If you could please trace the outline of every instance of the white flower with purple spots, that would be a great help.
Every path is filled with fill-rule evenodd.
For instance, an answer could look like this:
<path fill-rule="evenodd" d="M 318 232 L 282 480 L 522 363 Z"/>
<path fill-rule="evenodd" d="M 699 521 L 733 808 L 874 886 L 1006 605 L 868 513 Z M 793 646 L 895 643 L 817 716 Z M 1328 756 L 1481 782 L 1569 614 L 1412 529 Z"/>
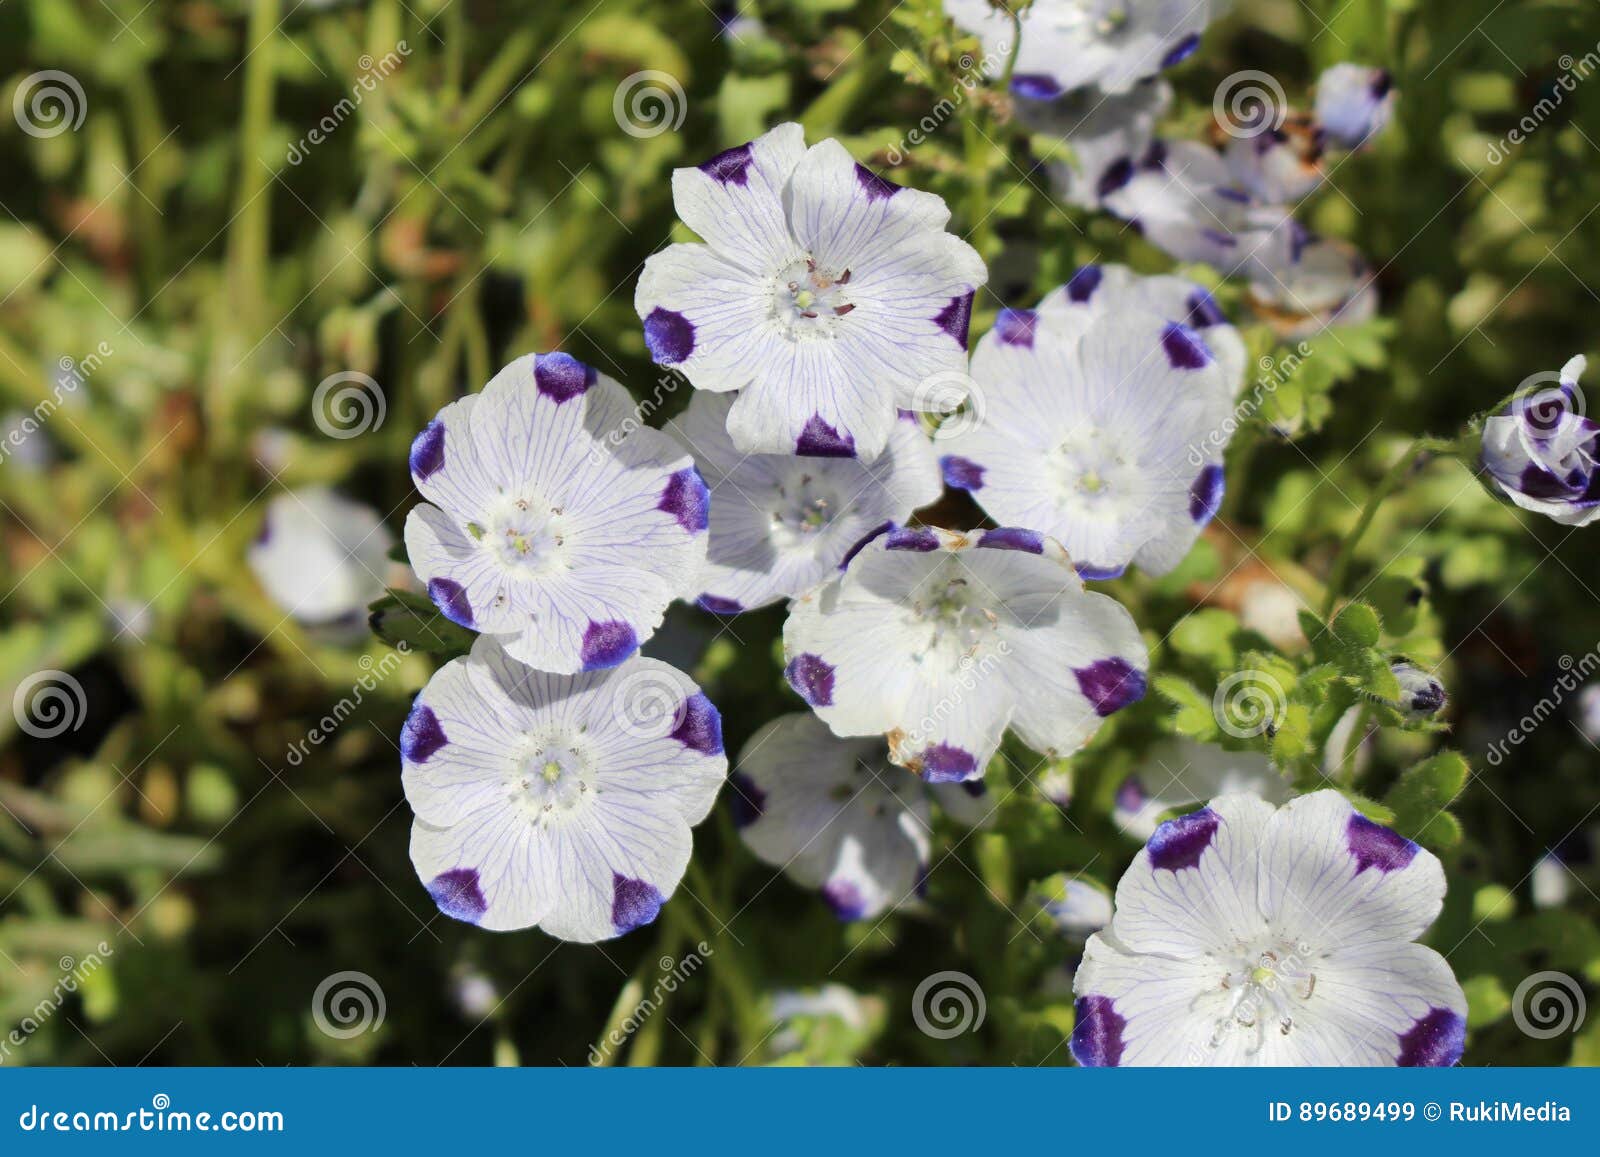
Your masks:
<path fill-rule="evenodd" d="M 718 711 L 686 676 L 660 661 L 636 656 L 614 669 L 565 676 L 534 671 L 514 659 L 494 636 L 479 636 L 470 655 L 442 666 L 418 695 L 401 734 L 404 791 L 415 814 L 410 858 L 424 886 L 445 915 L 497 932 L 539 926 L 551 936 L 585 943 L 608 939 L 653 921 L 686 870 L 692 847 L 691 828 L 706 817 L 727 772 Z"/>
<path fill-rule="evenodd" d="M 1091 1066 L 1450 1066 L 1461 1058 L 1465 1037 L 1467 1000 L 1441 954 L 1414 942 L 1438 916 L 1445 893 L 1445 876 L 1436 856 L 1361 815 L 1331 789 L 1303 796 L 1278 809 L 1250 795 L 1229 795 L 1159 828 L 1118 883 L 1111 925 L 1091 938 L 1075 980 L 1077 1021 L 1070 1045 L 1079 1064 Z"/>
<path fill-rule="evenodd" d="M 1525 393 L 1484 423 L 1479 465 L 1498 491 L 1521 508 L 1544 515 L 1563 525 L 1585 526 L 1600 518 L 1600 424 L 1581 413 L 1578 381 L 1587 363 L 1580 355 L 1569 360 L 1561 370 L 1557 386 Z"/>
<path fill-rule="evenodd" d="M 1378 306 L 1375 276 L 1364 256 L 1351 244 L 1339 239 L 1317 237 L 1295 222 L 1274 239 L 1274 243 L 1258 247 L 1250 288 L 1251 302 L 1259 315 L 1282 337 L 1291 340 L 1312 336 L 1328 327 L 1355 324 L 1372 319 Z"/>
<path fill-rule="evenodd" d="M 690 450 L 712 494 L 707 561 L 699 581 L 699 606 L 716 614 L 734 614 L 799 595 L 836 574 L 856 545 L 886 524 L 904 522 L 917 509 L 938 500 L 944 489 L 932 443 L 913 414 L 896 423 L 885 452 L 875 460 L 799 457 L 788 454 L 741 454 L 727 433 L 726 419 L 734 400 L 730 396 L 696 392 L 685 413 L 666 428 Z"/>
<path fill-rule="evenodd" d="M 1200 333 L 1158 313 L 1069 309 L 1060 303 L 1082 295 L 1098 267 L 1089 266 L 1068 286 L 1049 295 L 1038 311 L 1004 311 L 979 344 L 971 368 L 983 401 L 979 419 L 938 440 L 947 483 L 967 490 L 999 524 L 1034 528 L 1058 539 L 1086 579 L 1111 579 L 1133 562 L 1150 574 L 1167 574 L 1183 558 L 1220 506 L 1223 490 L 1222 453 L 1229 439 L 1233 383 Z"/>
<path fill-rule="evenodd" d="M 248 563 L 267 595 L 290 616 L 308 626 L 338 631 L 361 627 L 366 621 L 368 604 L 382 595 L 391 565 L 387 556 L 395 540 L 376 509 L 344 498 L 325 487 L 311 487 L 277 494 L 269 501 L 258 535 L 246 554 Z"/>
<path fill-rule="evenodd" d="M 894 528 L 865 546 L 841 576 L 792 603 L 783 638 L 787 680 L 837 736 L 886 736 L 892 761 L 935 783 L 979 779 L 1009 725 L 1022 741 L 1045 756 L 1067 755 L 1084 745 L 1107 716 L 1144 696 L 1148 651 L 1128 611 L 1107 596 L 1086 591 L 1059 543 L 1032 530 L 1007 528 L 961 533 L 930 527 Z"/>
<path fill-rule="evenodd" d="M 1019 101 L 1017 116 L 1033 132 L 1058 139 L 1063 143 L 1051 152 L 1050 171 L 1060 193 L 1070 203 L 1089 210 L 1100 208 L 1103 194 L 1125 184 L 1139 159 L 1145 156 L 1152 143 L 1155 126 L 1171 104 L 1172 88 L 1165 80 L 1151 80 L 1120 94 L 1107 94 L 1096 88 L 1083 88 L 1052 102 Z"/>
<path fill-rule="evenodd" d="M 1282 124 L 1252 135 L 1228 136 L 1223 146 L 1222 155 L 1234 187 L 1241 189 L 1260 206 L 1284 206 L 1304 200 L 1326 179 L 1323 163 L 1324 139 L 1321 130 L 1299 113 L 1284 119 Z"/>
<path fill-rule="evenodd" d="M 756 140 L 673 174 L 674 201 L 681 219 L 706 243 L 671 245 L 646 261 L 634 301 L 653 360 L 681 371 L 698 390 L 739 393 L 727 417 L 730 439 L 743 452 L 874 459 L 884 450 L 895 427 L 897 409 L 917 409 L 926 380 L 964 372 L 973 293 L 988 279 L 984 264 L 973 248 L 945 230 L 950 211 L 936 195 L 897 186 L 857 164 L 839 142 L 829 138 L 807 149 L 800 125 L 784 123 Z"/>
<path fill-rule="evenodd" d="M 842 920 L 872 919 L 922 897 L 930 864 L 934 801 L 958 821 L 976 826 L 993 811 L 981 780 L 931 786 L 889 761 L 887 746 L 881 737 L 839 739 L 812 713 L 793 713 L 769 723 L 750 738 L 729 781 L 740 835 L 752 853 L 803 887 L 815 889 Z"/>
<path fill-rule="evenodd" d="M 1072 940 L 1083 940 L 1106 926 L 1111 920 L 1113 912 L 1112 898 L 1101 886 L 1083 879 L 1070 878 L 1063 881 L 1058 893 L 1044 903 L 1043 910 L 1060 932 Z"/>
<path fill-rule="evenodd" d="M 709 494 L 689 455 L 665 433 L 637 426 L 631 401 L 619 384 L 563 353 L 522 357 L 501 371 L 481 392 L 446 406 L 414 440 L 410 455 L 411 477 L 427 501 L 413 509 L 406 522 L 405 540 L 411 564 L 442 614 L 464 627 L 501 637 L 511 656 L 540 670 L 567 673 L 617 666 L 659 627 L 668 604 L 690 592 L 706 554 Z"/>
<path fill-rule="evenodd" d="M 1035 100 L 1053 99 L 1088 85 L 1097 85 L 1107 93 L 1123 93 L 1142 80 L 1185 60 L 1198 48 L 1201 34 L 1212 16 L 1207 0 L 1036 0 L 1020 19 L 1021 41 L 1011 82 L 1014 93 Z M 981 37 L 986 51 L 1004 58 L 1011 50 L 1014 30 L 1011 18 L 985 0 L 944 0 L 945 11 L 958 27 Z"/>
<path fill-rule="evenodd" d="M 1163 820 L 1176 813 L 1218 796 L 1246 793 L 1276 804 L 1287 802 L 1292 794 L 1288 783 L 1263 754 L 1230 750 L 1182 737 L 1154 747 L 1139 770 L 1127 777 L 1117 790 L 1112 817 L 1123 831 L 1141 841 L 1148 840 Z"/>
<path fill-rule="evenodd" d="M 1330 142 L 1348 150 L 1360 148 L 1382 131 L 1391 118 L 1396 95 L 1391 76 L 1386 69 L 1368 67 L 1350 63 L 1339 63 L 1325 70 L 1319 77 L 1316 88 L 1315 119 Z"/>

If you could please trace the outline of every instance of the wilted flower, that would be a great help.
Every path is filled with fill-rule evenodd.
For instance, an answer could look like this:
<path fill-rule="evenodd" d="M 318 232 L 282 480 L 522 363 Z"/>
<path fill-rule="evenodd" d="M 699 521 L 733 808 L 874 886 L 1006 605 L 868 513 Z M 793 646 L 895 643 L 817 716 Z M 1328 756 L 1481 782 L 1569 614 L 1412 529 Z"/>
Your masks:
<path fill-rule="evenodd" d="M 737 824 L 746 846 L 762 861 L 780 868 L 800 886 L 817 889 L 841 920 L 872 919 L 920 896 L 930 867 L 932 802 L 937 801 L 960 822 L 980 823 L 990 811 L 982 781 L 930 786 L 889 761 L 887 746 L 880 737 L 840 739 L 812 713 L 783 715 L 758 731 L 746 745 L 730 783 Z"/>
<path fill-rule="evenodd" d="M 538 669 L 562 673 L 616 666 L 659 626 L 669 602 L 690 592 L 706 554 L 709 494 L 689 455 L 663 432 L 637 426 L 629 397 L 619 384 L 565 354 L 526 355 L 504 368 L 481 392 L 447 405 L 414 440 L 410 456 L 411 477 L 427 500 L 410 512 L 404 533 L 411 565 L 444 616 L 465 627 L 501 637 L 511 656 Z"/>
<path fill-rule="evenodd" d="M 1155 312 L 1072 310 L 1059 304 L 1075 296 L 1085 299 L 1099 267 L 1089 266 L 1069 286 L 1048 295 L 1038 311 L 1005 311 L 978 346 L 971 369 L 982 399 L 978 420 L 938 439 L 947 483 L 968 489 L 991 517 L 1005 525 L 1031 527 L 1059 539 L 1085 578 L 1115 578 L 1132 562 L 1154 575 L 1173 570 L 1219 508 L 1223 491 L 1222 452 L 1228 442 L 1233 384 L 1202 336 L 1186 325 Z"/>
<path fill-rule="evenodd" d="M 1353 150 L 1365 144 L 1386 126 L 1392 114 L 1396 94 L 1391 76 L 1386 70 L 1341 62 L 1325 70 L 1318 79 L 1316 90 L 1315 117 L 1328 139 L 1343 148 Z"/>
<path fill-rule="evenodd" d="M 688 677 L 662 662 L 635 656 L 614 669 L 570 675 L 539 673 L 514 660 L 496 637 L 479 636 L 469 656 L 446 663 L 417 696 L 401 735 L 404 792 L 415 813 L 410 854 L 419 876 L 442 913 L 497 932 L 539 926 L 552 937 L 585 942 L 608 939 L 654 920 L 685 872 L 692 848 L 691 828 L 705 818 L 726 775 L 719 713 Z"/>
<path fill-rule="evenodd" d="M 1059 544 L 1035 531 L 1009 528 L 961 533 L 929 527 L 894 529 L 865 546 L 842 576 L 792 603 L 783 638 L 787 680 L 838 736 L 887 736 L 891 760 L 937 782 L 979 778 L 1009 725 L 1027 745 L 1048 756 L 1068 754 L 1085 744 L 1106 717 L 1145 694 L 1148 653 L 1131 615 L 1106 595 L 1086 591 Z"/>
<path fill-rule="evenodd" d="M 1077 1020 L 1070 1045 L 1079 1064 L 1094 1066 L 1249 1065 L 1336 1066 L 1360 1065 L 1451 1066 L 1462 1056 L 1467 999 L 1443 957 L 1414 941 L 1438 917 L 1446 890 L 1443 870 L 1436 856 L 1357 813 L 1337 791 L 1325 790 L 1295 799 L 1280 809 L 1249 795 L 1230 795 L 1159 827 L 1119 882 L 1111 926 L 1091 938 L 1075 980 Z"/>
<path fill-rule="evenodd" d="M 250 567 L 270 598 L 294 619 L 309 626 L 344 629 L 365 623 L 368 604 L 383 594 L 394 537 L 374 508 L 344 498 L 322 486 L 279 493 L 269 501 L 258 535 L 246 554 Z"/>
<path fill-rule="evenodd" d="M 727 415 L 734 402 L 731 396 L 696 392 L 685 414 L 666 427 L 691 453 L 712 494 L 707 560 L 698 582 L 700 606 L 718 614 L 733 614 L 796 596 L 832 576 L 856 545 L 887 522 L 905 522 L 913 511 L 938 499 L 943 489 L 933 445 L 913 415 L 896 423 L 885 452 L 876 460 L 807 458 L 786 454 L 741 454 L 726 431 Z"/>
<path fill-rule="evenodd" d="M 1519 507 L 1545 515 L 1564 525 L 1584 526 L 1600 518 L 1600 424 L 1578 412 L 1578 382 L 1587 361 L 1579 355 L 1569 360 L 1559 374 L 1559 387 L 1517 397 L 1500 413 L 1486 420 L 1482 434 L 1480 465 L 1497 489 Z"/>
<path fill-rule="evenodd" d="M 973 247 L 945 230 L 950 211 L 936 195 L 897 186 L 857 164 L 833 138 L 806 149 L 800 125 L 787 124 L 672 177 L 678 215 L 707 243 L 673 245 L 647 259 L 634 300 L 653 360 L 679 369 L 699 390 L 740 392 L 728 415 L 728 433 L 741 452 L 874 459 L 885 449 L 900 409 L 950 408 L 960 400 L 926 384 L 956 378 L 965 370 L 967 333 L 974 293 L 988 275 Z"/>
<path fill-rule="evenodd" d="M 1274 804 L 1287 802 L 1292 794 L 1289 784 L 1265 755 L 1246 751 L 1230 751 L 1219 746 L 1179 737 L 1159 744 L 1149 754 L 1140 770 L 1125 779 L 1116 793 L 1113 816 L 1121 830 L 1139 840 L 1147 840 L 1170 814 L 1222 795 L 1251 794 Z"/>

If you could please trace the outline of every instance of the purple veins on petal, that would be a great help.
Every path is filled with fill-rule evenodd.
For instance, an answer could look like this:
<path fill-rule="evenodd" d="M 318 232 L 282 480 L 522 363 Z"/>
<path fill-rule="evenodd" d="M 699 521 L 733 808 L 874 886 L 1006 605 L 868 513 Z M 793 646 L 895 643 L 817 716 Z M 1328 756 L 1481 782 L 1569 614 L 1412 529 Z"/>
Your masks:
<path fill-rule="evenodd" d="M 724 185 L 734 184 L 742 187 L 747 185 L 749 168 L 753 161 L 753 150 L 751 142 L 727 149 L 699 165 L 698 169 Z"/>
<path fill-rule="evenodd" d="M 454 868 L 438 875 L 427 885 L 427 890 L 441 912 L 454 919 L 473 924 L 477 923 L 487 909 L 487 903 L 481 889 L 478 870 L 466 868 Z"/>
<path fill-rule="evenodd" d="M 702 609 L 710 613 L 727 616 L 741 613 L 744 609 L 741 603 L 736 600 L 710 594 L 702 594 L 696 601 L 697 605 Z"/>
<path fill-rule="evenodd" d="M 932 529 L 925 527 L 893 528 L 885 538 L 885 550 L 905 551 L 925 553 L 939 549 L 940 541 L 937 535 Z"/>
<path fill-rule="evenodd" d="M 564 353 L 558 352 L 541 356 L 536 359 L 534 370 L 535 382 L 539 392 L 560 404 L 582 395 L 594 384 L 598 376 L 593 368 Z"/>
<path fill-rule="evenodd" d="M 1201 338 L 1192 329 L 1177 323 L 1169 323 L 1164 329 L 1161 341 L 1168 360 L 1174 369 L 1197 370 L 1209 364 L 1212 359 L 1210 351 Z"/>
<path fill-rule="evenodd" d="M 686 700 L 679 712 L 681 717 L 670 736 L 686 747 L 706 755 L 720 754 L 723 750 L 723 744 L 720 714 L 704 693 L 696 692 Z"/>
<path fill-rule="evenodd" d="M 825 884 L 821 890 L 824 899 L 840 920 L 851 921 L 862 919 L 866 910 L 866 904 L 859 889 L 852 882 L 841 880 L 832 880 Z"/>
<path fill-rule="evenodd" d="M 427 594 L 446 618 L 463 627 L 472 628 L 474 624 L 472 610 L 464 588 L 459 582 L 446 578 L 435 578 L 428 581 Z"/>
<path fill-rule="evenodd" d="M 658 915 L 664 899 L 659 891 L 647 882 L 613 873 L 612 923 L 619 935 L 653 922 Z"/>
<path fill-rule="evenodd" d="M 1126 1027 L 1126 1020 L 1115 1009 L 1111 998 L 1099 995 L 1090 995 L 1079 998 L 1075 1003 L 1075 1024 L 1069 1047 L 1078 1065 L 1086 1067 L 1119 1067 L 1124 1050 L 1123 1034 Z"/>
<path fill-rule="evenodd" d="M 1037 315 L 1033 310 L 1003 309 L 998 315 L 995 326 L 995 333 L 1003 344 L 1033 348 L 1037 323 Z"/>
<path fill-rule="evenodd" d="M 1081 693 L 1090 701 L 1098 715 L 1104 717 L 1142 698 L 1146 690 L 1146 675 L 1119 656 L 1095 661 L 1086 667 L 1074 669 Z"/>
<path fill-rule="evenodd" d="M 618 665 L 637 649 L 638 643 L 635 631 L 628 623 L 619 621 L 589 622 L 585 631 L 581 646 L 581 660 L 585 671 L 610 668 Z"/>
<path fill-rule="evenodd" d="M 979 548 L 990 549 L 1013 550 L 1036 554 L 1043 554 L 1043 536 L 1037 532 L 1029 529 L 1009 527 L 1002 527 L 984 531 L 977 544 Z"/>
<path fill-rule="evenodd" d="M 729 798 L 733 821 L 737 828 L 748 827 L 763 815 L 767 795 L 749 776 L 735 770 L 729 777 L 731 792 Z"/>
<path fill-rule="evenodd" d="M 861 165 L 857 163 L 855 170 L 857 181 L 865 191 L 869 204 L 879 200 L 888 200 L 901 191 L 901 186 L 889 181 Z"/>
<path fill-rule="evenodd" d="M 1203 526 L 1214 517 L 1220 507 L 1224 490 L 1224 473 L 1221 464 L 1210 464 L 1203 468 L 1190 487 L 1189 513 L 1192 520 Z"/>
<path fill-rule="evenodd" d="M 683 314 L 657 306 L 646 318 L 644 324 L 645 340 L 653 361 L 659 364 L 672 365 L 686 360 L 695 349 L 695 327 Z"/>
<path fill-rule="evenodd" d="M 940 743 L 927 746 L 917 758 L 920 773 L 924 779 L 931 783 L 955 782 L 972 778 L 980 770 L 973 754 L 956 745 Z"/>
<path fill-rule="evenodd" d="M 447 744 L 448 739 L 434 711 L 428 706 L 419 701 L 414 703 L 402 728 L 400 743 L 403 758 L 412 763 L 423 763 Z"/>
<path fill-rule="evenodd" d="M 1068 298 L 1075 303 L 1083 304 L 1090 300 L 1103 279 L 1103 268 L 1097 264 L 1087 264 L 1077 269 L 1067 283 L 1066 290 Z"/>
<path fill-rule="evenodd" d="M 1153 868 L 1175 871 L 1191 868 L 1198 864 L 1204 852 L 1213 842 L 1219 823 L 1218 816 L 1207 807 L 1198 811 L 1163 822 L 1151 837 L 1147 845 L 1150 863 Z"/>
<path fill-rule="evenodd" d="M 691 534 L 706 530 L 709 524 L 710 492 L 697 469 L 691 466 L 675 473 L 668 479 L 657 508 L 672 515 L 682 528 Z"/>
<path fill-rule="evenodd" d="M 967 345 L 974 291 L 953 298 L 933 319 L 936 325 L 965 349 Z"/>
<path fill-rule="evenodd" d="M 1396 1061 L 1397 1067 L 1446 1067 L 1454 1065 L 1460 1058 L 1464 1050 L 1465 1036 L 1465 1022 L 1463 1017 L 1447 1009 L 1435 1007 L 1416 1021 L 1410 1029 L 1399 1038 L 1400 1048 Z"/>
<path fill-rule="evenodd" d="M 793 689 L 810 705 L 815 707 L 832 705 L 836 669 L 816 654 L 803 653 L 796 656 L 785 668 L 785 677 Z"/>
<path fill-rule="evenodd" d="M 445 425 L 436 417 L 415 438 L 410 449 L 409 466 L 413 478 L 419 481 L 425 480 L 440 470 L 444 464 L 445 442 Z"/>
<path fill-rule="evenodd" d="M 855 447 L 854 438 L 847 431 L 842 433 L 827 423 L 817 414 L 813 414 L 804 427 L 796 442 L 796 455 L 814 457 L 855 458 Z"/>
<path fill-rule="evenodd" d="M 1356 862 L 1356 874 L 1372 867 L 1387 872 L 1403 869 L 1411 863 L 1419 850 L 1418 845 L 1383 826 L 1358 813 L 1352 813 L 1346 827 L 1347 849 Z"/>

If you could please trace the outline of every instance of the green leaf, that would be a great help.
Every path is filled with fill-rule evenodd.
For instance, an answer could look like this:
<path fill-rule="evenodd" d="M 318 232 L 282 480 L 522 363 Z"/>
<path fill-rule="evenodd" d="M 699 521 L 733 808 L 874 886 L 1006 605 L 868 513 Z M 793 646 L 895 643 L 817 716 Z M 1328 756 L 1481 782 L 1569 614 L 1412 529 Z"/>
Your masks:
<path fill-rule="evenodd" d="M 376 635 L 390 646 L 403 650 L 417 650 L 446 659 L 462 656 L 470 651 L 475 637 L 474 633 L 444 618 L 430 600 L 417 593 L 390 588 L 385 596 L 369 606 L 369 624 Z"/>
<path fill-rule="evenodd" d="M 1494 1023 L 1499 1020 L 1510 1010 L 1511 1004 L 1510 998 L 1500 980 L 1492 975 L 1485 974 L 1469 978 L 1461 983 L 1468 1002 L 1467 1024 L 1469 1028 L 1477 1029 Z"/>
<path fill-rule="evenodd" d="M 1337 643 L 1341 646 L 1352 650 L 1375 647 L 1381 635 L 1382 624 L 1375 610 L 1366 603 L 1356 602 L 1345 607 L 1334 619 L 1330 629 Z"/>
<path fill-rule="evenodd" d="M 1423 843 L 1438 847 L 1452 847 L 1460 838 L 1460 826 L 1444 809 L 1460 794 L 1470 774 L 1469 764 L 1458 752 L 1445 751 L 1425 759 L 1406 770 L 1385 798 L 1385 802 L 1395 813 L 1394 827 L 1402 834 Z"/>

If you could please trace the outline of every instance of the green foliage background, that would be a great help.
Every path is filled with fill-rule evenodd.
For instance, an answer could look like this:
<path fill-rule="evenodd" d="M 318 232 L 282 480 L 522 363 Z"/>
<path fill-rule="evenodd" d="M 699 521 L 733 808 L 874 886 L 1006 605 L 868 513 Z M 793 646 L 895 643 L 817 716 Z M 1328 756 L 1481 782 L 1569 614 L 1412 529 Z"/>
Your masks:
<path fill-rule="evenodd" d="M 853 927 L 743 851 L 723 807 L 698 833 L 686 916 L 597 948 L 480 932 L 437 916 L 410 869 L 395 736 L 434 659 L 415 649 L 298 765 L 287 753 L 392 652 L 376 639 L 339 647 L 305 633 L 264 597 L 242 560 L 274 489 L 325 481 L 401 520 L 412 499 L 404 452 L 427 417 L 517 354 L 563 348 L 676 412 L 689 392 L 648 362 L 631 296 L 641 262 L 677 233 L 668 174 L 788 118 L 844 143 L 893 179 L 941 193 L 995 272 L 975 314 L 975 337 L 1004 305 L 1027 305 L 1089 259 L 1163 271 L 1171 263 L 1116 220 L 1058 204 L 1039 165 L 1057 146 L 1028 137 L 1000 92 L 976 91 L 911 146 L 906 135 L 960 86 L 973 44 L 950 31 L 935 0 L 758 0 L 767 35 L 730 45 L 702 0 L 333 0 L 13 0 L 0 6 L 0 72 L 8 93 L 43 68 L 69 72 L 87 98 L 82 126 L 44 140 L 0 124 L 0 410 L 30 410 L 50 395 L 53 366 L 111 347 L 75 405 L 54 411 L 41 434 L 56 456 L 42 473 L 0 461 L 0 699 L 45 667 L 71 671 L 88 694 L 83 726 L 53 741 L 32 739 L 0 715 L 0 1024 L 18 1024 L 51 996 L 64 958 L 112 949 L 100 969 L 4 1063 L 583 1063 L 592 1044 L 699 931 L 713 951 L 615 1058 L 625 1062 L 1066 1063 L 1072 1004 L 1058 972 L 1072 950 L 1036 911 L 1042 884 L 1063 871 L 1113 884 L 1136 849 L 1108 820 L 1111 793 L 1157 739 L 1176 731 L 1216 739 L 1212 689 L 1235 671 L 1268 672 L 1290 695 L 1286 725 L 1256 739 L 1304 789 L 1321 785 L 1328 730 L 1345 707 L 1391 691 L 1385 658 L 1400 651 L 1439 669 L 1453 696 L 1441 729 L 1369 703 L 1370 762 L 1340 787 L 1445 857 L 1451 894 L 1429 941 L 1448 955 L 1472 1002 L 1467 1064 L 1589 1064 L 1600 1060 L 1600 1013 L 1576 1032 L 1540 1040 L 1515 1027 L 1510 996 L 1528 974 L 1555 968 L 1594 991 L 1600 976 L 1600 907 L 1592 865 L 1580 866 L 1563 909 L 1535 910 L 1528 877 L 1539 855 L 1596 824 L 1600 755 L 1572 722 L 1571 697 L 1496 767 L 1487 750 L 1600 643 L 1600 529 L 1574 532 L 1497 505 L 1448 454 L 1405 468 L 1351 561 L 1346 591 L 1362 603 L 1286 652 L 1238 624 L 1239 576 L 1278 576 L 1315 608 L 1364 502 L 1415 434 L 1452 435 L 1532 373 L 1589 352 L 1600 289 L 1600 77 L 1588 76 L 1518 145 L 1501 140 L 1600 39 L 1600 12 L 1583 0 L 1242 0 L 1171 77 L 1180 95 L 1168 135 L 1204 133 L 1216 84 L 1240 68 L 1268 71 L 1301 104 L 1320 68 L 1343 59 L 1389 67 L 1401 92 L 1396 122 L 1375 149 L 1342 162 L 1302 216 L 1323 232 L 1354 240 L 1380 268 L 1381 320 L 1324 334 L 1232 444 L 1225 514 L 1176 576 L 1111 583 L 1148 634 L 1159 681 L 1072 762 L 1078 791 L 1064 814 L 1029 786 L 1038 758 L 1009 746 L 989 772 L 1003 802 L 992 829 L 943 831 L 926 911 Z M 778 610 L 721 622 L 680 607 L 663 643 L 722 707 L 731 754 L 766 719 L 800 706 L 778 673 Z M 918 1032 L 909 1011 L 916 984 L 943 968 L 970 973 L 988 996 L 983 1027 L 947 1041 Z M 311 420 L 311 391 L 338 371 L 370 373 L 384 389 L 386 421 L 359 439 L 330 439 Z M 310 1009 L 319 982 L 346 968 L 370 974 L 387 994 L 383 1026 L 346 1041 L 317 1030 Z M 840 982 L 870 997 L 868 1024 L 772 1032 L 770 993 Z M 642 69 L 669 73 L 686 92 L 682 126 L 645 140 L 624 133 L 612 108 L 619 84 Z M 316 145 L 305 135 L 404 41 L 403 61 Z M 1218 290 L 1259 358 L 1283 355 L 1232 284 Z M 488 977 L 501 999 L 487 1017 L 463 1011 L 452 992 L 466 974 Z M 261 432 L 281 428 L 281 475 L 256 462 Z M 932 517 L 969 526 L 978 513 L 951 500 Z"/>

